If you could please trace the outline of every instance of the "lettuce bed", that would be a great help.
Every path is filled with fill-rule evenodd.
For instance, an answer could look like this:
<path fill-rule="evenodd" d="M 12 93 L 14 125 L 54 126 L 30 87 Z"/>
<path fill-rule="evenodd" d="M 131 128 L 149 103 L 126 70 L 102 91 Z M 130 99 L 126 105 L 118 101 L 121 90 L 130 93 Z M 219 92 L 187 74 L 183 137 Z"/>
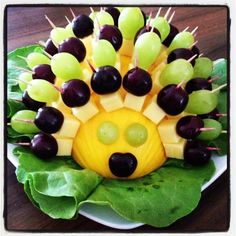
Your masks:
<path fill-rule="evenodd" d="M 142 222 L 157 227 L 164 227 L 170 225 L 178 219 L 188 214 L 196 208 L 201 196 L 201 186 L 212 177 L 215 171 L 214 163 L 211 161 L 203 167 L 193 167 L 180 160 L 169 160 L 159 169 L 144 177 L 134 180 L 113 180 L 105 179 L 98 175 L 94 172 L 87 169 L 83 169 L 70 158 L 55 158 L 45 161 L 40 159 L 33 155 L 28 148 L 17 147 L 14 151 L 14 155 L 18 156 L 19 160 L 19 166 L 16 171 L 18 181 L 24 185 L 25 192 L 34 205 L 53 218 L 71 219 L 76 217 L 81 206 L 86 203 L 89 203 L 109 206 L 120 215 L 125 218 L 133 221 Z M 27 67 L 23 60 L 18 58 L 16 55 L 26 56 L 29 52 L 42 50 L 37 46 L 33 45 L 25 48 L 20 48 L 8 54 L 8 95 L 7 118 L 9 119 L 19 110 L 24 109 L 24 105 L 17 100 L 21 97 L 21 92 L 15 79 L 20 72 L 15 69 L 14 66 Z M 223 84 L 226 80 L 226 61 L 222 60 L 215 63 L 213 74 L 221 77 L 217 84 Z M 8 126 L 8 142 L 14 143 L 19 140 L 32 138 L 30 134 L 20 135 Z M 226 152 L 227 142 L 227 135 L 223 135 L 219 138 L 210 144 L 222 147 L 218 154 L 223 156 Z M 227 91 L 225 90 L 220 93 L 219 111 L 223 113 L 227 112 L 226 105 Z M 221 118 L 224 129 L 227 128 L 226 118 Z"/>

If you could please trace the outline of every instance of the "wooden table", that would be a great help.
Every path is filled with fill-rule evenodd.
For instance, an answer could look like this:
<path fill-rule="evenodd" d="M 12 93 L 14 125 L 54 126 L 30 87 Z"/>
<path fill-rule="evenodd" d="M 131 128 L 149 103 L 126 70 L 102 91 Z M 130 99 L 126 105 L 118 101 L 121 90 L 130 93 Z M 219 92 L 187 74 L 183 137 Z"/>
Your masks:
<path fill-rule="evenodd" d="M 23 190 L 23 186 L 16 181 L 15 170 L 11 163 L 7 160 L 7 171 L 5 211 L 5 225 L 8 230 L 53 231 L 62 232 L 60 231 L 91 232 L 125 232 L 101 225 L 82 216 L 75 220 L 70 221 L 62 220 L 53 220 L 32 205 Z M 191 214 L 177 221 L 169 227 L 159 229 L 145 225 L 126 232 L 183 232 L 216 231 L 224 231 L 228 229 L 229 225 L 229 172 L 227 171 L 211 186 L 203 192 L 202 197 L 198 206 Z M 227 8 L 223 7 L 214 7 L 174 7 L 176 14 L 172 22 L 176 26 L 182 31 L 188 25 L 192 31 L 196 26 L 199 26 L 197 33 L 198 46 L 203 54 L 214 60 L 215 59 L 228 56 L 227 48 L 228 44 L 227 27 Z M 69 9 L 69 7 L 28 7 L 9 7 L 7 11 L 7 50 L 8 52 L 16 48 L 47 39 L 51 28 L 43 16 L 47 14 L 56 26 L 65 26 L 66 22 L 64 15 L 72 19 Z M 77 6 L 72 7 L 76 14 L 82 13 L 89 13 L 89 8 L 85 7 L 81 8 Z M 142 9 L 147 13 L 151 11 L 156 12 L 158 7 L 146 7 Z M 163 7 L 162 16 L 166 12 L 167 8 Z"/>

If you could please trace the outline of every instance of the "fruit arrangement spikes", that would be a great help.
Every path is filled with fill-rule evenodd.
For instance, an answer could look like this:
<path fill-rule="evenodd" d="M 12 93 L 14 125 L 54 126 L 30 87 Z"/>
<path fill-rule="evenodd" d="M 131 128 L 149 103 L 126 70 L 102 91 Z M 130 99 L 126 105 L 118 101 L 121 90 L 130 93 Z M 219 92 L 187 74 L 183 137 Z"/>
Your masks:
<path fill-rule="evenodd" d="M 18 78 L 19 86 L 23 93 L 22 101 L 29 110 L 23 110 L 16 113 L 11 119 L 11 126 L 18 133 L 34 133 L 30 146 L 34 154 L 41 158 L 70 155 L 83 167 L 93 170 L 103 176 L 110 178 L 127 178 L 132 179 L 144 176 L 162 166 L 168 158 L 182 159 L 193 165 L 202 165 L 208 162 L 211 156 L 211 152 L 220 148 L 207 145 L 205 141 L 215 140 L 222 133 L 226 133 L 218 118 L 225 116 L 216 109 L 218 102 L 218 94 L 226 85 L 216 86 L 215 81 L 220 78 L 212 77 L 213 62 L 199 51 L 195 41 L 198 25 L 190 31 L 188 26 L 180 32 L 172 23 L 175 13 L 170 7 L 161 17 L 161 6 L 153 19 L 151 12 L 147 20 L 143 11 L 136 7 L 126 7 L 121 11 L 113 7 L 108 7 L 95 12 L 91 7 L 91 12 L 89 16 L 82 14 L 78 15 L 70 8 L 73 19 L 71 22 L 65 15 L 67 23 L 66 27 L 57 27 L 47 15 L 44 16 L 52 28 L 49 39 L 38 43 L 43 47 L 42 53 L 38 52 L 32 52 L 26 57 L 18 56 L 27 63 L 29 69 L 15 67 L 22 72 Z"/>

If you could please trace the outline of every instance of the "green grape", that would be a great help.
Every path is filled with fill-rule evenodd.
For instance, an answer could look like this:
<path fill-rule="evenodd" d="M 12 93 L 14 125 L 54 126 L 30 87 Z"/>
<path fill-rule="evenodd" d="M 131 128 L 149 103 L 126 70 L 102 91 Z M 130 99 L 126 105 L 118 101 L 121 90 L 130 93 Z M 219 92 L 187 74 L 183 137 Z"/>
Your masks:
<path fill-rule="evenodd" d="M 143 16 L 141 10 L 137 7 L 125 7 L 121 12 L 118 21 L 118 26 L 124 38 L 125 39 L 129 40 L 133 40 L 137 32 L 140 28 L 144 26 L 144 21 Z"/>
<path fill-rule="evenodd" d="M 159 80 L 161 85 L 164 86 L 171 84 L 178 84 L 182 82 L 183 81 L 187 82 L 188 81 L 192 78 L 193 74 L 193 68 L 191 64 L 191 63 L 184 59 L 177 59 L 168 64 L 166 66 L 160 75 L 160 76 Z"/>
<path fill-rule="evenodd" d="M 26 59 L 28 65 L 30 69 L 34 69 L 32 68 L 34 67 L 41 64 L 46 64 L 50 65 L 50 59 L 46 56 L 45 55 L 38 52 L 33 52 L 29 54 Z"/>
<path fill-rule="evenodd" d="M 67 29 L 59 27 L 55 27 L 57 28 L 52 29 L 50 33 L 50 37 L 55 45 L 58 45 L 59 44 L 64 40 L 70 37 L 72 37 L 71 34 L 71 32 Z"/>
<path fill-rule="evenodd" d="M 204 57 L 200 57 L 195 60 L 194 71 L 194 77 L 209 78 L 207 77 L 211 76 L 211 75 L 213 68 L 213 64 L 212 60 L 208 59 L 210 58 Z"/>
<path fill-rule="evenodd" d="M 128 143 L 132 146 L 137 147 L 145 143 L 148 137 L 148 132 L 146 128 L 146 127 L 141 124 L 137 123 L 132 123 L 134 124 L 129 125 L 126 130 L 125 133 L 125 138 Z"/>
<path fill-rule="evenodd" d="M 216 120 L 212 119 L 203 119 L 204 124 L 204 128 L 215 128 L 212 130 L 206 131 L 202 131 L 198 136 L 197 138 L 201 140 L 213 140 L 217 138 L 221 133 L 222 129 L 222 126 L 220 122 Z"/>
<path fill-rule="evenodd" d="M 82 73 L 82 69 L 79 62 L 78 61 L 73 55 L 68 53 L 63 52 L 54 55 L 51 60 L 51 67 L 53 72 L 56 76 L 57 77 L 65 81 L 69 81 L 68 80 L 77 78 L 81 79 L 83 75 Z"/>
<path fill-rule="evenodd" d="M 40 102 L 44 102 L 49 103 L 57 100 L 59 96 L 59 92 L 54 88 L 53 84 L 45 80 L 39 79 L 35 79 L 30 82 L 27 87 L 27 91 L 30 97 L 35 100 Z"/>
<path fill-rule="evenodd" d="M 177 34 L 172 41 L 168 49 L 168 53 L 169 53 L 175 49 L 180 48 L 190 48 L 192 44 L 193 46 L 194 40 L 194 39 L 193 35 L 189 32 L 181 32 Z"/>
<path fill-rule="evenodd" d="M 119 130 L 117 126 L 113 123 L 109 121 L 106 121 L 101 124 L 100 125 L 97 130 L 97 136 L 100 142 L 107 145 L 114 143 L 118 138 L 119 134 Z"/>
<path fill-rule="evenodd" d="M 72 23 L 71 23 L 67 24 L 67 26 L 65 28 L 68 33 L 68 35 L 71 35 L 68 37 L 76 37 L 74 34 L 72 27 Z"/>
<path fill-rule="evenodd" d="M 116 62 L 116 58 L 117 58 L 116 52 L 114 48 L 110 42 L 102 39 L 103 40 L 99 40 L 93 44 L 93 58 L 95 63 L 97 67 L 105 66 L 107 65 L 114 66 Z"/>
<path fill-rule="evenodd" d="M 24 72 L 20 74 L 18 78 L 19 81 L 18 82 L 19 86 L 21 90 L 22 91 L 24 92 L 26 90 L 28 82 L 30 82 L 33 78 L 32 79 L 32 74 L 27 72 Z"/>
<path fill-rule="evenodd" d="M 99 27 L 102 27 L 104 25 L 114 25 L 114 21 L 112 17 L 109 13 L 104 11 L 99 11 L 101 12 L 97 12 L 94 20 L 94 25 L 95 31 L 99 30 Z"/>
<path fill-rule="evenodd" d="M 162 44 L 161 43 L 159 36 L 153 32 L 147 32 L 138 37 L 137 42 L 136 40 L 134 51 L 135 49 L 133 60 L 135 60 L 137 56 L 138 66 L 146 70 L 154 63 L 156 59 L 160 52 Z"/>
<path fill-rule="evenodd" d="M 163 17 L 158 17 L 154 19 L 153 20 L 151 24 L 153 26 L 156 28 L 157 28 L 161 35 L 161 41 L 164 41 L 169 34 L 170 32 L 170 26 L 167 20 Z"/>
<path fill-rule="evenodd" d="M 93 13 L 92 11 L 89 15 L 89 16 L 93 21 L 97 20 L 95 19 L 97 12 L 95 10 Z"/>
<path fill-rule="evenodd" d="M 199 90 L 192 92 L 189 96 L 189 100 L 186 108 L 185 111 L 192 114 L 205 114 L 209 113 L 216 108 L 216 107 L 218 103 L 218 98 L 217 94 L 208 90 Z"/>
<path fill-rule="evenodd" d="M 37 114 L 35 111 L 27 110 L 21 110 L 14 114 L 14 115 L 11 119 L 11 127 L 17 132 L 21 134 L 32 134 L 40 132 L 40 131 L 33 122 L 35 118 Z M 27 120 L 32 121 L 32 123 L 25 121 L 29 121 Z"/>

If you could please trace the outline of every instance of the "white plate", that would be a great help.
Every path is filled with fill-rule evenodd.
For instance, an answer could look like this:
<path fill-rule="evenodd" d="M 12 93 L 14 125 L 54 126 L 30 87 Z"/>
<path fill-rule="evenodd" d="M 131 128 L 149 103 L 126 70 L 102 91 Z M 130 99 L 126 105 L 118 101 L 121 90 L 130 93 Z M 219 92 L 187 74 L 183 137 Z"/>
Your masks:
<path fill-rule="evenodd" d="M 82 215 L 90 219 L 106 226 L 118 229 L 131 229 L 136 228 L 143 225 L 143 223 L 141 223 L 129 221 L 125 219 L 120 216 L 109 207 L 107 206 L 100 206 L 92 204 L 86 204 L 81 207 L 81 210 L 78 212 Z M 216 171 L 212 178 L 202 186 L 202 191 L 212 184 L 227 168 L 227 160 L 226 156 L 213 156 L 212 161 L 213 159 L 216 169 Z M 7 151 L 7 156 L 10 162 L 16 167 L 18 166 L 18 159 L 11 153 L 15 146 L 16 145 L 8 144 Z"/>

